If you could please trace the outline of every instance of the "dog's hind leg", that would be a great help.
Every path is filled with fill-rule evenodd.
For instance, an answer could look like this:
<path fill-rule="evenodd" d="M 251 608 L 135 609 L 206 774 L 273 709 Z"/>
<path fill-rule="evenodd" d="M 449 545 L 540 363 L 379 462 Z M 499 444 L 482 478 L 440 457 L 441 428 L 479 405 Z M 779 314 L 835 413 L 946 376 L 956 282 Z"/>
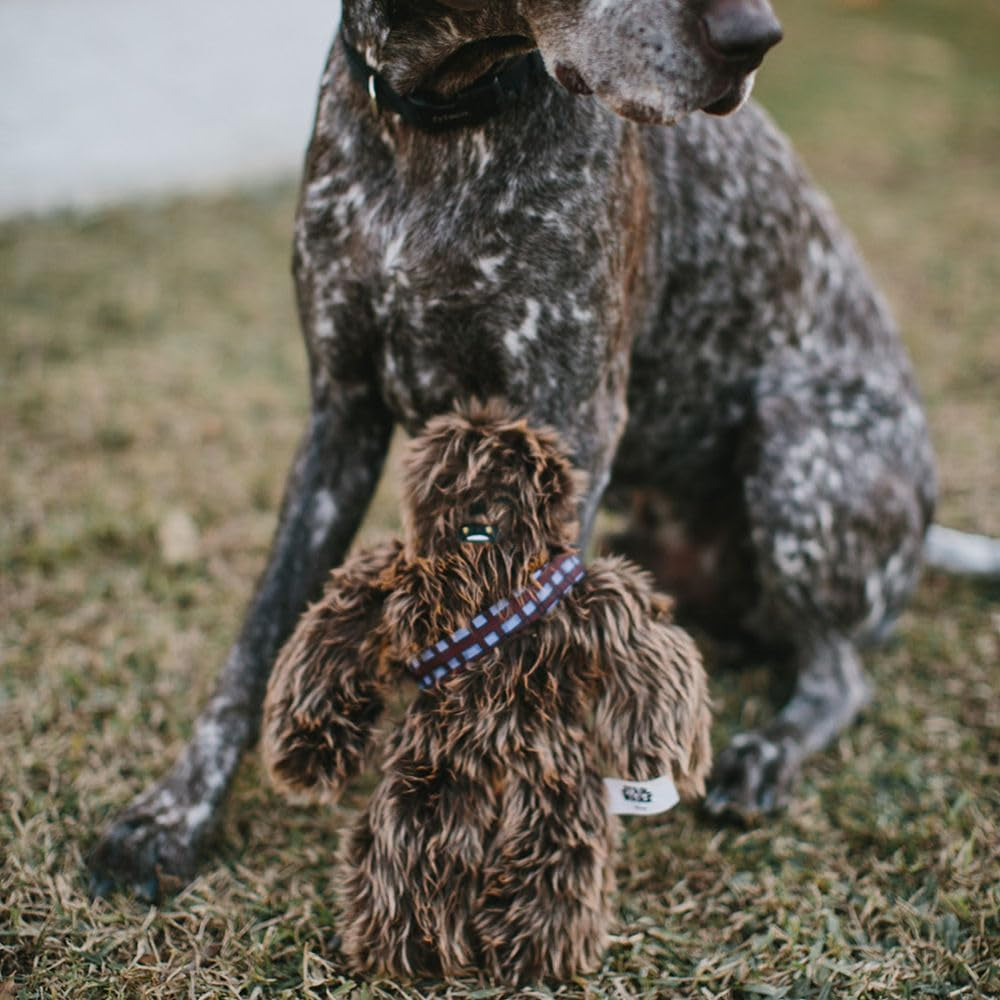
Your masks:
<path fill-rule="evenodd" d="M 310 599 L 317 597 L 331 565 L 341 558 L 351 540 L 376 483 L 388 445 L 393 421 L 372 389 L 362 384 L 339 386 L 333 391 L 316 394 L 313 413 L 288 481 L 269 563 L 259 582 L 241 632 L 226 661 L 215 692 L 196 721 L 191 741 L 163 780 L 137 797 L 105 830 L 89 859 L 92 892 L 103 896 L 116 887 L 128 888 L 150 901 L 171 885 L 180 885 L 193 875 L 199 848 L 214 825 L 242 753 L 257 736 L 264 693 L 275 656 Z"/>
<path fill-rule="evenodd" d="M 847 377 L 841 372 L 789 379 L 758 394 L 755 423 L 749 436 L 744 493 L 758 597 L 746 625 L 763 640 L 784 641 L 790 648 L 797 673 L 794 695 L 773 721 L 759 730 L 737 735 L 716 760 L 708 802 L 710 811 L 749 814 L 771 811 L 785 803 L 806 755 L 824 746 L 852 720 L 870 697 L 857 646 L 881 637 L 898 614 L 916 581 L 922 544 L 934 501 L 934 475 L 923 417 L 906 376 L 888 376 L 883 383 L 877 372 Z"/>

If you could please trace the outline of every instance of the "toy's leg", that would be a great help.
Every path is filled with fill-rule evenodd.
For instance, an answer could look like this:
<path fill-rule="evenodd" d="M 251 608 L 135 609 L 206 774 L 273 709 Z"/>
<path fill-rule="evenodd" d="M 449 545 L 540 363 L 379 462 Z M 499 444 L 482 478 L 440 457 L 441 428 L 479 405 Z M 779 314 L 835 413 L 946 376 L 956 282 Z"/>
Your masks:
<path fill-rule="evenodd" d="M 411 977 L 420 973 L 441 975 L 441 965 L 436 942 L 430 928 L 421 925 L 417 913 L 416 887 L 409 881 L 402 837 L 396 846 L 388 842 L 386 831 L 372 823 L 371 806 L 356 819 L 342 851 L 343 860 L 339 870 L 338 890 L 342 904 L 340 929 L 341 947 L 352 970 L 363 973 L 383 973 L 396 977 Z"/>
<path fill-rule="evenodd" d="M 351 832 L 343 852 L 340 887 L 343 910 L 341 931 L 342 947 L 353 970 L 375 971 L 397 976 L 430 975 L 455 975 L 480 966 L 471 926 L 487 834 L 496 819 L 495 799 L 487 786 L 455 775 L 444 764 L 440 768 L 396 760 Z"/>
<path fill-rule="evenodd" d="M 513 778 L 506 789 L 498 833 L 491 845 L 483 872 L 482 893 L 474 920 L 485 969 L 499 981 L 522 984 L 548 978 L 566 979 L 597 968 L 607 943 L 613 885 L 613 845 L 615 826 L 608 812 L 600 779 L 591 775 L 577 782 L 566 776 L 557 789 L 548 789 Z"/>

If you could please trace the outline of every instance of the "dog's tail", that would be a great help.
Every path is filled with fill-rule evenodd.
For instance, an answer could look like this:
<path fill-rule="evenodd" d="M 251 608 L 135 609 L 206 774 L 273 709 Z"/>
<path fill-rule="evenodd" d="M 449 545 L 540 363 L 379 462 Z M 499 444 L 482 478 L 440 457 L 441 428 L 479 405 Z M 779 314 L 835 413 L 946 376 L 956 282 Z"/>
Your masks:
<path fill-rule="evenodd" d="M 987 536 L 962 532 L 933 523 L 927 533 L 924 546 L 924 565 L 952 574 L 985 578 L 1000 578 L 1000 539 L 995 539 Z"/>

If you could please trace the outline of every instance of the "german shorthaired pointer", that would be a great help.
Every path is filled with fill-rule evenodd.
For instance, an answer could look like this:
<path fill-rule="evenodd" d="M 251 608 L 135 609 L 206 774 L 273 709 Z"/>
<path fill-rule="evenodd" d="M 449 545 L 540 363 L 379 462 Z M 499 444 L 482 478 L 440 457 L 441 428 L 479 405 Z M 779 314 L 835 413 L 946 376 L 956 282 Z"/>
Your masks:
<path fill-rule="evenodd" d="M 343 22 L 324 74 L 295 231 L 294 272 L 311 374 L 312 413 L 289 478 L 272 554 L 214 694 L 196 723 L 192 740 L 161 783 L 140 795 L 105 831 L 90 861 L 96 893 L 120 884 L 154 898 L 165 876 L 189 879 L 244 750 L 255 740 L 267 678 L 278 649 L 350 543 L 379 477 L 394 423 L 414 432 L 457 400 L 498 396 L 560 432 L 589 483 L 580 518 L 585 541 L 605 490 L 633 513 L 621 545 L 644 560 L 688 608 L 716 626 L 780 649 L 798 677 L 790 702 L 763 728 L 737 735 L 718 757 L 708 809 L 753 814 L 781 807 L 807 754 L 827 744 L 870 697 L 857 649 L 889 628 L 914 585 L 935 496 L 935 475 L 924 415 L 897 330 L 850 240 L 767 115 L 747 100 L 759 62 L 781 33 L 766 0 L 343 0 Z"/>

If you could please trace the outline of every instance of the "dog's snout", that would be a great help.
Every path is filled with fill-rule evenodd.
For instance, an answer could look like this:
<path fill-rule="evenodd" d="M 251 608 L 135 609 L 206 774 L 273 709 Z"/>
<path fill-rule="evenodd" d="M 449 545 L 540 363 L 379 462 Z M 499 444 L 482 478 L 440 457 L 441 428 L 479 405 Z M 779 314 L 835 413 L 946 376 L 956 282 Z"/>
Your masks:
<path fill-rule="evenodd" d="M 780 41 L 783 35 L 782 29 L 767 0 L 709 0 L 702 21 L 707 42 L 711 50 L 728 62 L 740 64 L 741 69 L 750 71 L 759 65 L 767 51 Z"/>

